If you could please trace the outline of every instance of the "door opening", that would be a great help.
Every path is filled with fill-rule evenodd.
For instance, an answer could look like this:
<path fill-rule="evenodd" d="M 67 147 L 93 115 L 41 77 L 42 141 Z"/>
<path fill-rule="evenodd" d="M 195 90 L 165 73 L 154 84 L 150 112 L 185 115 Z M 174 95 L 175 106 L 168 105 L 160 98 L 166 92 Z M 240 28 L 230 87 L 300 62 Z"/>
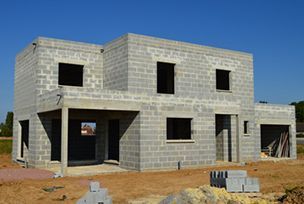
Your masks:
<path fill-rule="evenodd" d="M 109 120 L 108 127 L 108 160 L 114 160 L 119 161 L 119 144 L 120 136 L 119 131 L 120 133 L 119 120 L 117 119 L 115 120 Z"/>

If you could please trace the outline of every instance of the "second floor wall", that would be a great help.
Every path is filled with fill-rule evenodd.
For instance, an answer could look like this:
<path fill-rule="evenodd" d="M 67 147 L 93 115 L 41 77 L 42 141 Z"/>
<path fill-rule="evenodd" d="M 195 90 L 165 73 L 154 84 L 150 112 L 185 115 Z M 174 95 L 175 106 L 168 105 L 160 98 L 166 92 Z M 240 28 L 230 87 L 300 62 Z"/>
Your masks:
<path fill-rule="evenodd" d="M 133 34 L 127 34 L 103 46 L 91 44 L 44 38 L 39 38 L 17 57 L 15 75 L 15 103 L 20 104 L 24 99 L 20 93 L 26 96 L 29 89 L 31 93 L 28 101 L 34 100 L 35 96 L 57 89 L 62 86 L 77 85 L 89 92 L 102 89 L 119 90 L 137 94 L 145 94 L 165 97 L 169 95 L 176 97 L 207 99 L 213 101 L 225 101 L 237 103 L 253 110 L 253 63 L 251 54 L 215 48 Z M 82 82 L 77 84 L 77 80 Z"/>

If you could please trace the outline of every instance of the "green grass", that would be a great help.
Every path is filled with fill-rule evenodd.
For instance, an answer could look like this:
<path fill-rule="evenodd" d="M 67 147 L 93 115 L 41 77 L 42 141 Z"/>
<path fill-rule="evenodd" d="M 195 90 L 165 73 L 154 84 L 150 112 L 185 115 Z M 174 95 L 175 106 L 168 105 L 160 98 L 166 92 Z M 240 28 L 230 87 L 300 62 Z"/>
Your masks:
<path fill-rule="evenodd" d="M 10 154 L 12 151 L 12 140 L 0 140 L 0 154 Z"/>
<path fill-rule="evenodd" d="M 304 155 L 304 144 L 298 144 L 297 147 L 297 154 L 300 155 Z"/>

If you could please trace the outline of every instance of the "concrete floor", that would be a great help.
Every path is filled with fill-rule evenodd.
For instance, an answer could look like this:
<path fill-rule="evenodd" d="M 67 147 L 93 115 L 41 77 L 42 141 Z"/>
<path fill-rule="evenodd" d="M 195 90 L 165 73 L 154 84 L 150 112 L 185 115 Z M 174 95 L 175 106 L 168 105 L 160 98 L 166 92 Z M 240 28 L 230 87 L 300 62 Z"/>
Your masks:
<path fill-rule="evenodd" d="M 94 175 L 112 173 L 123 172 L 127 172 L 128 170 L 122 168 L 117 165 L 105 164 L 101 164 L 97 165 L 91 165 L 81 166 L 69 167 L 67 168 L 67 172 L 68 176 L 83 176 Z M 58 166 L 56 167 L 51 167 L 46 170 L 48 170 L 53 172 L 56 173 L 60 172 L 60 167 Z"/>

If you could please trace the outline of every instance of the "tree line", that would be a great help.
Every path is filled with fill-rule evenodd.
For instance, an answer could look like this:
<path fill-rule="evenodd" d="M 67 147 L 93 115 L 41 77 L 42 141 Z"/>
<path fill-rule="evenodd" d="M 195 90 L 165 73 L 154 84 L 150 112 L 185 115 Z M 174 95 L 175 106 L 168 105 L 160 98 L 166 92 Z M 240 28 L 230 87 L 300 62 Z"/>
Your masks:
<path fill-rule="evenodd" d="M 304 101 L 300 101 L 298 102 L 293 102 L 289 105 L 294 105 L 296 110 L 296 118 L 297 122 L 304 122 Z"/>
<path fill-rule="evenodd" d="M 0 136 L 12 136 L 13 134 L 13 112 L 8 112 L 6 116 L 6 119 L 4 123 L 0 123 Z"/>

